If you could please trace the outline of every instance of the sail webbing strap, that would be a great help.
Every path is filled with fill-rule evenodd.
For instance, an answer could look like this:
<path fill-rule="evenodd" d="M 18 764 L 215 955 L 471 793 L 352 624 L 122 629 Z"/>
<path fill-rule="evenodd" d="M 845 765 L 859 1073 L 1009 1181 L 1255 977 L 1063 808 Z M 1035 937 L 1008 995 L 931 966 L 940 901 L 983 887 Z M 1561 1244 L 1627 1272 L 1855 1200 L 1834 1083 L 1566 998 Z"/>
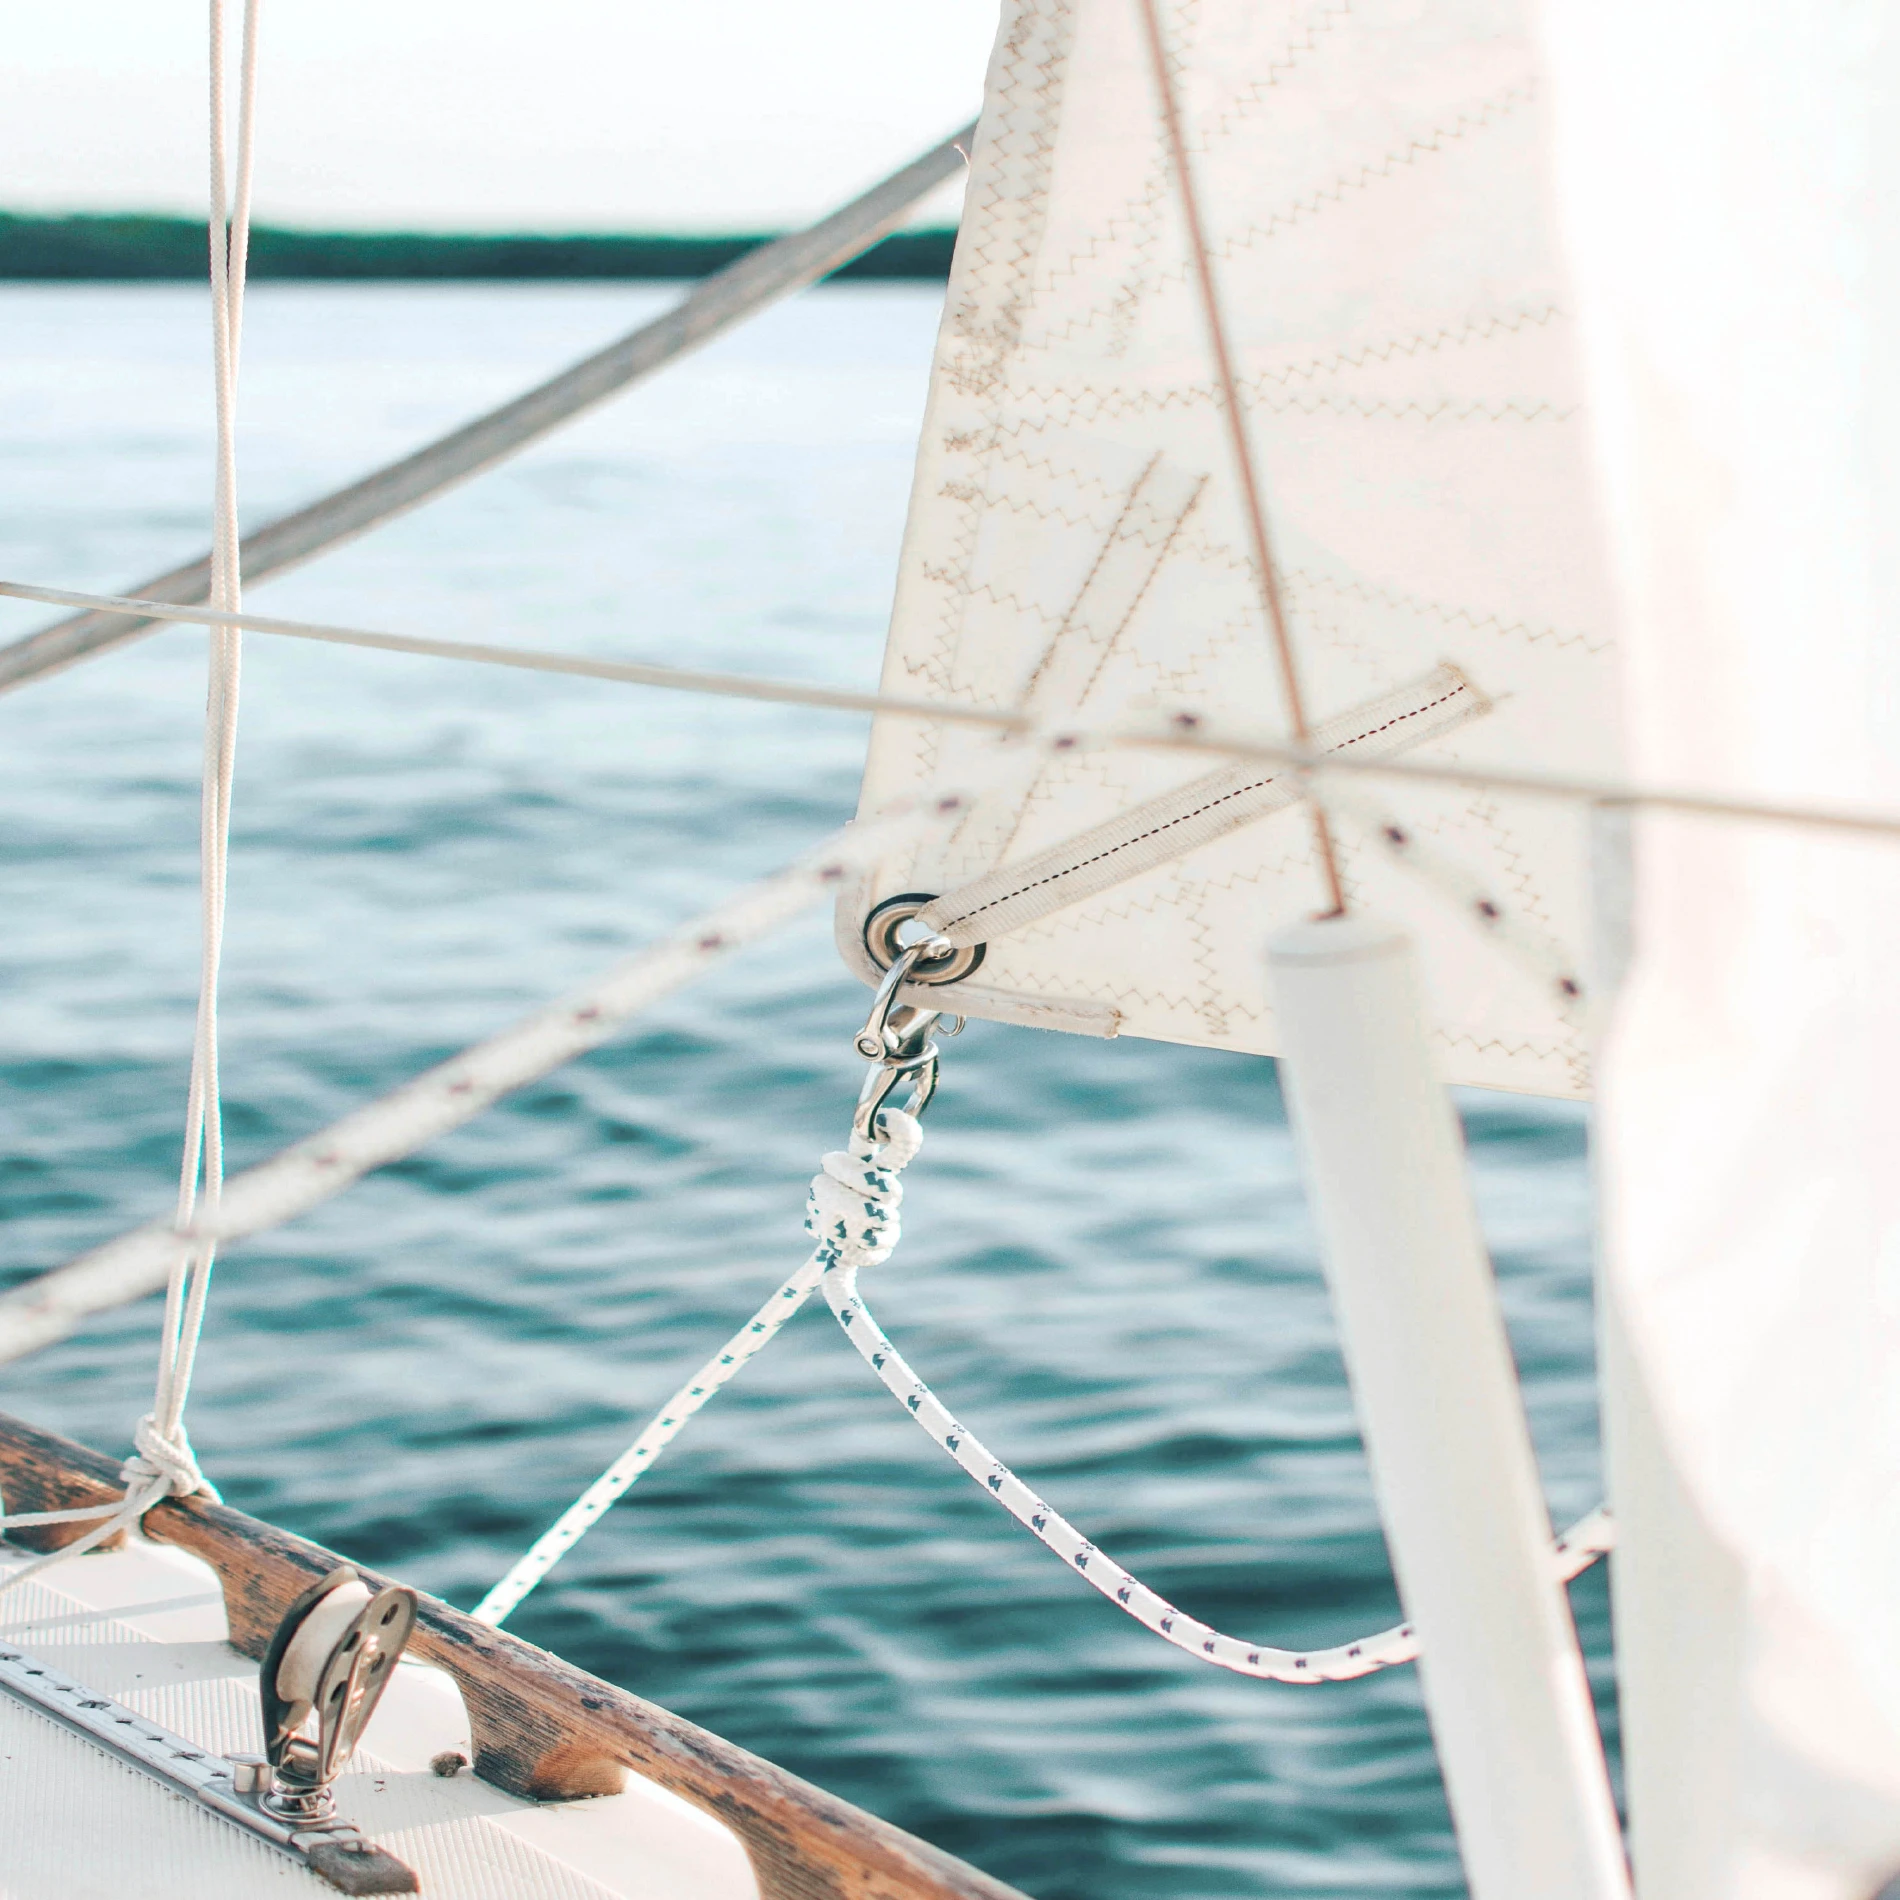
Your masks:
<path fill-rule="evenodd" d="M 1038 654 L 1012 711 L 1015 718 L 1034 726 L 1086 717 L 1087 703 L 1103 669 L 1158 576 L 1206 484 L 1206 477 L 1168 466 L 1158 454 L 1150 460 L 1129 491 L 1076 596 Z M 958 838 L 980 858 L 1000 855 L 1046 758 L 1038 748 L 1013 747 L 1000 751 L 983 793 L 958 831 Z"/>
<path fill-rule="evenodd" d="M 838 1248 L 848 1250 L 857 1264 L 874 1264 L 887 1257 L 899 1239 L 900 1171 L 921 1145 L 921 1125 L 903 1110 L 885 1109 L 881 1118 L 885 1140 L 875 1147 L 854 1139 L 850 1150 L 827 1154 L 808 1199 L 807 1226 L 822 1239 L 806 1261 L 704 1365 L 666 1401 L 628 1448 L 572 1504 L 473 1609 L 474 1619 L 497 1627 L 599 1519 L 606 1509 L 648 1470 L 692 1416 L 782 1329 L 817 1289 Z"/>
<path fill-rule="evenodd" d="M 1002 866 L 934 899 L 917 921 L 955 946 L 992 941 L 1168 862 L 1297 802 L 1307 791 L 1301 772 L 1249 763 L 1221 768 L 1130 809 L 1029 859 Z M 1315 751 L 1371 758 L 1397 755 L 1442 736 L 1491 710 L 1489 700 L 1449 662 L 1319 726 L 1311 737 Z"/>
<path fill-rule="evenodd" d="M 1148 594 L 1206 484 L 1206 477 L 1173 467 L 1156 454 L 1133 485 L 1071 608 L 1043 647 L 1020 698 L 1020 710 L 1037 717 L 1084 706 L 1137 609 Z"/>

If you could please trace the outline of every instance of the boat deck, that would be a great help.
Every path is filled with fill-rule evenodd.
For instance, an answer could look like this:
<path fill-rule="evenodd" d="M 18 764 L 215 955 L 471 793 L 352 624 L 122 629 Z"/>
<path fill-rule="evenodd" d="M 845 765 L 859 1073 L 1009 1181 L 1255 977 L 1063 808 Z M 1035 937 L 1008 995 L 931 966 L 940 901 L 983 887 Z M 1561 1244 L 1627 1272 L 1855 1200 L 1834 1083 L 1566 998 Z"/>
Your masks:
<path fill-rule="evenodd" d="M 440 1669 L 404 1660 L 336 1794 L 343 1815 L 415 1870 L 428 1900 L 759 1900 L 753 1866 L 740 1838 L 688 1801 L 635 1774 L 620 1795 L 539 1804 L 512 1796 L 464 1772 L 444 1778 L 430 1764 L 445 1752 L 472 1756 L 469 1725 L 456 1684 Z M 316 1874 L 11 1696 L 0 1692 L 0 1894 L 7 1900 L 208 1900 L 334 1893 Z M 257 1665 L 230 1646 L 219 1578 L 200 1558 L 142 1539 L 112 1553 L 84 1555 L 0 1595 L 0 1637 L 139 1714 L 221 1754 L 262 1751 Z M 26 1559 L 0 1558 L 1 1577 Z"/>

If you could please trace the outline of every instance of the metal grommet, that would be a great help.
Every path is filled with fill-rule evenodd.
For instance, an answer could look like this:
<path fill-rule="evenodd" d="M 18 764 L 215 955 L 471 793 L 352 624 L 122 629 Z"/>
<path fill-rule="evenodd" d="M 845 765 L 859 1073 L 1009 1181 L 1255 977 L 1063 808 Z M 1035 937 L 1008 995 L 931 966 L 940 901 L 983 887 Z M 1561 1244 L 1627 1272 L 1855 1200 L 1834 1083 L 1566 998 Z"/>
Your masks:
<path fill-rule="evenodd" d="M 887 970 L 905 945 L 898 940 L 899 929 L 934 901 L 935 893 L 905 893 L 882 900 L 868 915 L 863 928 L 863 941 L 870 958 L 880 971 Z M 984 961 L 987 945 L 959 946 L 945 956 L 917 961 L 906 981 L 923 987 L 954 983 L 972 974 Z"/>

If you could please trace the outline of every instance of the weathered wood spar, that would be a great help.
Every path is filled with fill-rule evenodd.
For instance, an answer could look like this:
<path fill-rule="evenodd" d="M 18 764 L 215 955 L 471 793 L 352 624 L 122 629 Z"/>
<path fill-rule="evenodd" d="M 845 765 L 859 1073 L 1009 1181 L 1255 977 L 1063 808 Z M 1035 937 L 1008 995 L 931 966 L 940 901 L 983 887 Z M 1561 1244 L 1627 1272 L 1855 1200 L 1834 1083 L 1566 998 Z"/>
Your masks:
<path fill-rule="evenodd" d="M 409 1653 L 455 1678 L 472 1727 L 476 1775 L 518 1796 L 556 1799 L 615 1792 L 628 1767 L 714 1815 L 746 1843 L 764 1900 L 1024 1900 L 1015 1890 L 680 1718 L 425 1595 Z M 220 1576 L 233 1646 L 259 1658 L 292 1600 L 343 1560 L 322 1548 L 200 1496 L 158 1504 L 144 1518 L 145 1535 L 203 1558 Z M 16 1511 L 67 1508 L 118 1496 L 116 1460 L 0 1413 L 0 1486 Z M 50 1549 L 86 1528 L 70 1525 L 13 1532 L 16 1542 Z M 358 1565 L 373 1589 L 387 1581 Z"/>
<path fill-rule="evenodd" d="M 757 248 L 702 282 L 665 314 L 523 395 L 403 458 L 246 536 L 240 549 L 246 582 L 279 572 L 395 517 L 498 462 L 769 304 L 839 268 L 886 236 L 918 201 L 956 172 L 975 135 L 974 122 L 813 226 Z M 153 632 L 159 622 L 90 611 L 67 618 L 0 649 L 0 693 Z M 200 603 L 208 597 L 211 559 L 208 555 L 125 591 L 174 604 Z"/>

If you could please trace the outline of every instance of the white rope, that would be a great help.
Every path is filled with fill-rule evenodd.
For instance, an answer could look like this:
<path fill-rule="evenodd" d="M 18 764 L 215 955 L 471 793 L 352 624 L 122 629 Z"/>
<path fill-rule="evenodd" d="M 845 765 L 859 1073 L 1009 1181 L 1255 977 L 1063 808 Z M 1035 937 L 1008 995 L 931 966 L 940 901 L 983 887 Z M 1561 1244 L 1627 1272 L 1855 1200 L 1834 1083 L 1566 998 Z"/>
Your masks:
<path fill-rule="evenodd" d="M 178 605 L 134 596 L 109 596 L 0 579 L 0 595 L 183 624 L 230 627 L 320 643 L 457 660 L 567 677 L 599 679 L 705 695 L 871 714 L 883 713 L 1016 731 L 1029 729 L 1029 719 L 982 708 L 747 675 L 453 640 L 320 623 L 191 604 Z"/>
<path fill-rule="evenodd" d="M 211 601 L 221 611 L 236 612 L 241 604 L 236 453 L 236 392 L 252 195 L 259 0 L 245 0 L 239 84 L 237 175 L 233 202 L 228 202 L 225 0 L 210 0 L 210 201 L 209 240 L 216 430 Z M 201 811 L 201 963 L 197 1019 L 175 1226 L 181 1236 L 191 1231 L 201 1204 L 208 1221 L 216 1220 L 223 1180 L 223 1144 L 219 1065 L 218 993 L 226 911 L 230 817 L 240 679 L 241 633 L 216 627 L 210 632 Z M 214 1241 L 182 1246 L 168 1281 L 153 1410 L 141 1423 L 134 1468 L 157 1497 L 211 1489 L 198 1469 L 183 1422 L 216 1251 Z"/>
<path fill-rule="evenodd" d="M 239 84 L 238 143 L 234 200 L 228 180 L 225 0 L 209 0 L 209 213 L 207 225 L 212 316 L 215 447 L 211 600 L 222 611 L 236 612 L 241 605 L 235 440 L 236 387 L 252 198 L 259 0 L 244 2 Z M 224 1177 L 217 1006 L 226 905 L 229 831 L 239 685 L 240 633 L 230 627 L 210 631 L 201 792 L 201 945 L 200 978 L 175 1230 L 185 1237 L 202 1213 L 215 1221 Z M 181 1241 L 174 1247 L 160 1337 L 153 1407 L 134 1427 L 135 1451 L 122 1468 L 123 1496 L 101 1507 L 0 1517 L 0 1530 L 97 1519 L 88 1533 L 8 1575 L 1 1589 L 108 1540 L 164 1497 L 216 1492 L 199 1469 L 183 1421 L 207 1299 L 216 1243 Z"/>
<path fill-rule="evenodd" d="M 689 1420 L 751 1360 L 805 1304 L 841 1247 L 865 1265 L 887 1258 L 899 1239 L 900 1172 L 921 1146 L 921 1128 L 913 1116 L 887 1108 L 880 1119 L 886 1138 L 877 1148 L 854 1139 L 850 1151 L 827 1154 L 808 1201 L 806 1228 L 822 1239 L 808 1258 L 741 1329 L 672 1396 L 628 1447 L 547 1530 L 471 1612 L 475 1620 L 497 1627 L 620 1497 L 649 1469 Z"/>
<path fill-rule="evenodd" d="M 859 1271 L 888 1259 L 900 1238 L 901 1172 L 922 1147 L 922 1126 L 909 1114 L 886 1108 L 879 1121 L 886 1139 L 877 1147 L 854 1137 L 849 1150 L 827 1154 L 808 1197 L 806 1225 L 818 1243 L 811 1255 L 738 1333 L 673 1396 L 620 1457 L 570 1506 L 474 1609 L 474 1618 L 496 1627 L 655 1462 L 692 1416 L 774 1337 L 820 1285 L 851 1342 L 912 1418 L 981 1488 L 1088 1582 L 1146 1628 L 1197 1659 L 1251 1677 L 1297 1684 L 1351 1679 L 1415 1659 L 1420 1647 L 1410 1624 L 1321 1650 L 1286 1650 L 1230 1637 L 1189 1616 L 1100 1551 L 958 1423 L 902 1357 L 867 1308 L 856 1283 Z M 1600 1506 L 1553 1543 L 1553 1563 L 1561 1580 L 1573 1579 L 1613 1545 L 1609 1512 Z"/>
<path fill-rule="evenodd" d="M 1032 1490 L 950 1413 L 906 1362 L 869 1311 L 857 1286 L 858 1264 L 841 1259 L 825 1274 L 825 1294 L 848 1338 L 917 1425 L 991 1497 L 1095 1589 L 1163 1640 L 1209 1664 L 1246 1676 L 1294 1684 L 1348 1680 L 1417 1658 L 1419 1641 L 1409 1623 L 1318 1651 L 1282 1649 L 1229 1636 L 1186 1614 L 1100 1550 Z M 1612 1546 L 1613 1532 L 1607 1509 L 1599 1506 L 1553 1543 L 1553 1563 L 1560 1578 L 1568 1582 Z"/>
<path fill-rule="evenodd" d="M 89 1507 L 0 1515 L 0 1530 L 93 1521 L 93 1528 L 81 1536 L 0 1577 L 1 1592 L 68 1559 L 83 1554 L 137 1523 L 147 1510 L 170 1495 L 185 1496 L 198 1490 L 217 1500 L 218 1492 L 202 1477 L 187 1441 L 162 1435 L 149 1413 L 134 1428 L 135 1453 L 121 1466 L 120 1481 L 125 1488 L 122 1496 Z"/>

